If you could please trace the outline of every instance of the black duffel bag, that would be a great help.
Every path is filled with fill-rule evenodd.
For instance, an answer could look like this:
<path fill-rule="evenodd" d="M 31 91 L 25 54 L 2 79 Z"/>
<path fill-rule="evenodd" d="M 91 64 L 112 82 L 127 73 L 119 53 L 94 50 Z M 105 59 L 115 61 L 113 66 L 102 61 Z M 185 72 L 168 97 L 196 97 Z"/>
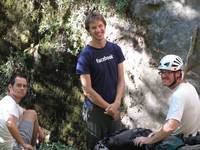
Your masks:
<path fill-rule="evenodd" d="M 200 133 L 198 132 L 195 136 L 189 135 L 189 136 L 184 138 L 184 140 L 185 144 L 190 145 L 195 145 L 200 144 Z"/>
<path fill-rule="evenodd" d="M 133 140 L 134 139 L 137 137 L 144 136 L 148 136 L 152 131 L 150 129 L 140 128 L 137 128 L 133 129 L 128 129 L 117 131 L 112 135 L 108 137 L 106 137 L 102 140 L 99 141 L 96 145 L 94 149 L 95 150 L 151 150 L 151 146 L 149 144 L 148 147 L 145 145 L 144 145 L 141 147 L 137 147 L 139 146 L 134 145 Z"/>

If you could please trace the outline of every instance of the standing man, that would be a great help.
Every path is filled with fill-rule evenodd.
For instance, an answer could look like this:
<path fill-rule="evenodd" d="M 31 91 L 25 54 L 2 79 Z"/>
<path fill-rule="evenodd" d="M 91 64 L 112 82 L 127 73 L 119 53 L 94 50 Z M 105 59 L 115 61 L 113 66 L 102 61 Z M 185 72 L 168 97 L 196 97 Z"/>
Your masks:
<path fill-rule="evenodd" d="M 152 134 L 148 137 L 139 137 L 134 140 L 134 141 L 136 145 L 151 144 L 159 142 L 167 139 L 174 135 L 176 136 L 180 134 L 182 134 L 186 137 L 190 135 L 196 135 L 197 131 L 200 130 L 200 100 L 196 90 L 190 83 L 184 80 L 183 79 L 183 63 L 182 59 L 178 56 L 174 55 L 167 55 L 161 59 L 160 64 L 158 68 L 160 70 L 159 75 L 160 73 L 163 84 L 173 90 L 173 93 L 170 98 L 170 101 L 168 113 L 166 118 L 166 122 L 159 131 Z M 171 143 L 176 143 L 175 141 L 171 141 Z M 161 146 L 163 143 L 161 142 Z"/>
<path fill-rule="evenodd" d="M 105 38 L 106 22 L 104 18 L 99 12 L 93 12 L 87 16 L 85 22 L 85 27 L 92 39 L 91 40 L 82 51 L 79 57 L 77 64 L 76 71 L 80 78 L 85 98 L 83 110 L 83 117 L 86 122 L 87 126 L 87 145 L 88 149 L 92 150 L 94 147 L 97 141 L 118 129 L 121 128 L 120 116 L 120 112 L 119 110 L 121 103 L 122 98 L 124 94 L 125 85 L 124 76 L 123 62 L 125 59 L 122 52 L 121 48 L 117 45 L 106 40 Z"/>
<path fill-rule="evenodd" d="M 8 94 L 1 100 L 0 101 L 0 149 L 5 150 L 23 150 L 21 149 L 29 150 L 33 150 L 33 148 L 36 144 L 36 139 L 38 138 L 42 140 L 44 138 L 44 134 L 40 127 L 38 123 L 37 114 L 34 110 L 26 110 L 19 105 L 20 101 L 26 96 L 28 86 L 27 79 L 24 75 L 18 74 L 16 74 L 11 77 L 8 87 Z"/>

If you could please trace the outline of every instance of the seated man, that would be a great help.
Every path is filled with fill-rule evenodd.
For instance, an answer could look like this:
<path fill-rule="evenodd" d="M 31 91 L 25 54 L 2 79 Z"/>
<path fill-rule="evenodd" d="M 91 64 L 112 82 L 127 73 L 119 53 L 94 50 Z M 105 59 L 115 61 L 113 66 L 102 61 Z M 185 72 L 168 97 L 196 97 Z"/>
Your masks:
<path fill-rule="evenodd" d="M 139 137 L 135 139 L 134 138 L 134 143 L 139 146 L 143 145 L 144 144 L 153 144 L 167 139 L 173 136 L 173 135 L 178 136 L 176 135 L 182 134 L 186 137 L 190 135 L 195 135 L 200 128 L 200 100 L 196 90 L 191 84 L 186 81 L 183 80 L 183 64 L 182 60 L 179 56 L 173 55 L 167 55 L 161 59 L 160 64 L 158 68 L 160 70 L 159 75 L 160 73 L 163 84 L 171 89 L 173 93 L 172 94 L 170 98 L 170 101 L 168 113 L 166 118 L 166 122 L 159 131 L 154 133 L 147 137 Z"/>
<path fill-rule="evenodd" d="M 37 114 L 34 110 L 26 110 L 22 108 L 19 104 L 20 102 L 25 96 L 27 94 L 28 82 L 26 77 L 20 74 L 16 74 L 11 77 L 8 87 L 8 94 L 1 100 L 0 101 L 0 148 L 4 149 L 5 150 L 19 150 L 23 149 L 28 150 L 33 150 L 33 148 L 36 144 L 36 141 L 38 137 L 41 141 L 44 137 L 44 134 L 38 123 Z"/>

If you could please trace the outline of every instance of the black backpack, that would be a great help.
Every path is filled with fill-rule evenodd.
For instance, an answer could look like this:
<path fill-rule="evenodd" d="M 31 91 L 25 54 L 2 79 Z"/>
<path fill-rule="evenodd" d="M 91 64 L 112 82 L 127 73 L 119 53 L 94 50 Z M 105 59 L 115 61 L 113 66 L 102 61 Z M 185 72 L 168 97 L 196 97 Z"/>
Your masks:
<path fill-rule="evenodd" d="M 194 136 L 190 135 L 190 136 L 184 138 L 184 140 L 185 144 L 190 145 L 195 145 L 200 144 L 200 133 L 199 132 Z"/>
<path fill-rule="evenodd" d="M 96 145 L 94 149 L 95 150 L 151 150 L 151 146 L 149 144 L 148 147 L 145 145 L 144 145 L 141 147 L 137 147 L 139 146 L 134 145 L 133 140 L 134 139 L 137 137 L 144 136 L 148 136 L 152 131 L 150 129 L 140 128 L 137 128 L 133 129 L 128 129 L 117 131 L 115 133 L 108 137 L 106 137 L 102 140 L 99 141 Z"/>

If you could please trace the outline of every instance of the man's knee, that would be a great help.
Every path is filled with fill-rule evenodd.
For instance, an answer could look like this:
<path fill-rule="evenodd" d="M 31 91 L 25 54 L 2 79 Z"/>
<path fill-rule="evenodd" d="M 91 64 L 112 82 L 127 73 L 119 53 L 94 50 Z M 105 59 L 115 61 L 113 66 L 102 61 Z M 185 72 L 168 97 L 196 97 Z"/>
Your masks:
<path fill-rule="evenodd" d="M 35 110 L 34 110 L 28 109 L 30 110 L 25 110 L 23 114 L 23 120 L 28 120 L 35 121 L 37 118 L 37 114 Z"/>

